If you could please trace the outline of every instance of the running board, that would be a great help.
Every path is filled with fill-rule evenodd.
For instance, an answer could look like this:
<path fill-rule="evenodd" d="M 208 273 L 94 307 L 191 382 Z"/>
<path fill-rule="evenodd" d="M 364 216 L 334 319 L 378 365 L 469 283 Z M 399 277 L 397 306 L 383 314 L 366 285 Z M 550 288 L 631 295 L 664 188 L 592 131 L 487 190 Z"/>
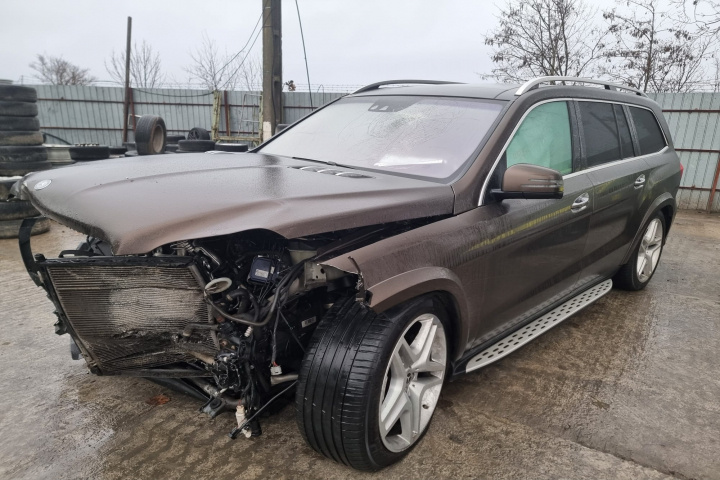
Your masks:
<path fill-rule="evenodd" d="M 466 366 L 466 373 L 488 365 L 508 355 L 541 335 L 579 311 L 597 300 L 609 292 L 612 287 L 612 280 L 609 279 L 597 285 L 572 298 L 558 307 L 487 348 L 471 359 Z"/>

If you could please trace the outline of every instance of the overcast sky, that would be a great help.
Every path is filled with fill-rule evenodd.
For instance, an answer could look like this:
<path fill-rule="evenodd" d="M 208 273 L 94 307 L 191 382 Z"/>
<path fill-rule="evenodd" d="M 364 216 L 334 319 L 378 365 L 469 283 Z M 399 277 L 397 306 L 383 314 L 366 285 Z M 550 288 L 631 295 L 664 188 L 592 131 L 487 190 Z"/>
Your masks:
<path fill-rule="evenodd" d="M 494 26 L 496 10 L 492 1 L 394 0 L 343 1 L 339 0 L 299 0 L 305 36 L 312 85 L 358 85 L 391 78 L 443 79 L 470 82 L 479 82 L 477 72 L 490 72 L 489 49 L 483 44 L 483 34 Z M 262 0 L 243 0 L 235 1 L 205 0 L 201 2 L 145 0 L 101 1 L 97 0 L 3 0 L 0 21 L 0 77 L 30 83 L 33 72 L 28 65 L 38 53 L 59 56 L 90 70 L 99 80 L 109 80 L 104 64 L 114 49 L 119 51 L 125 48 L 126 16 L 133 16 L 133 41 L 147 40 L 161 55 L 164 70 L 178 82 L 186 83 L 189 77 L 183 69 L 190 61 L 190 52 L 200 44 L 204 32 L 223 49 L 233 54 L 242 48 L 261 14 Z M 294 0 L 283 0 L 283 76 L 300 84 L 306 84 L 301 40 Z M 261 55 L 260 38 L 254 46 L 254 54 Z"/>

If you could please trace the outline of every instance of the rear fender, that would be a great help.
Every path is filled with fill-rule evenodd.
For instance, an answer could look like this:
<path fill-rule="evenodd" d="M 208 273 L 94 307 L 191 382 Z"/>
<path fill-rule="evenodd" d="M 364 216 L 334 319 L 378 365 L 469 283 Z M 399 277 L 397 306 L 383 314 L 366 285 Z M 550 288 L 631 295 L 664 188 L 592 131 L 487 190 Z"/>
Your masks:
<path fill-rule="evenodd" d="M 668 205 L 672 208 L 672 215 L 673 219 L 677 209 L 676 201 L 672 194 L 666 192 L 656 198 L 647 210 L 642 220 L 640 229 L 636 233 L 632 242 L 622 261 L 621 265 L 626 264 L 629 260 L 631 255 L 641 240 L 643 233 L 643 228 L 653 215 Z M 667 237 L 672 221 L 672 217 L 668 223 L 667 221 L 665 236 Z"/>

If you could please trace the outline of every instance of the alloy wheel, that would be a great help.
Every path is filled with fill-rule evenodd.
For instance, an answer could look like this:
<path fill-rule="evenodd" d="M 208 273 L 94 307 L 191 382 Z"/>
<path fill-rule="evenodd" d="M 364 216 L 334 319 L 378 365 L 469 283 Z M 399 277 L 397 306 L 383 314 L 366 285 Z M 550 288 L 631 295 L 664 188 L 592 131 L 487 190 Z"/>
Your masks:
<path fill-rule="evenodd" d="M 636 267 L 638 279 L 643 283 L 647 282 L 652 275 L 658 264 L 662 249 L 663 231 L 663 225 L 659 219 L 655 218 L 649 224 L 643 236 L 639 247 Z"/>
<path fill-rule="evenodd" d="M 427 427 L 437 404 L 445 376 L 447 360 L 447 343 L 444 327 L 437 316 L 430 314 L 423 314 L 412 320 L 395 345 L 384 377 L 379 408 L 379 425 L 380 435 L 386 448 L 393 452 L 399 452 L 408 448 L 416 442 Z"/>

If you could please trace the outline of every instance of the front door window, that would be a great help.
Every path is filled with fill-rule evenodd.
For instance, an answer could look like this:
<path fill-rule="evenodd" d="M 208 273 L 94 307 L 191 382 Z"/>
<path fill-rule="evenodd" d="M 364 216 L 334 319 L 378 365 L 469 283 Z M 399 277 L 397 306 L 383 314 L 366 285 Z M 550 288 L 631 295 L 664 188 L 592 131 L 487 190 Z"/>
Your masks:
<path fill-rule="evenodd" d="M 505 153 L 506 167 L 521 163 L 538 165 L 556 170 L 564 175 L 572 172 L 572 148 L 570 128 L 570 122 L 567 102 L 550 102 L 538 106 L 529 112 L 516 132 Z"/>

